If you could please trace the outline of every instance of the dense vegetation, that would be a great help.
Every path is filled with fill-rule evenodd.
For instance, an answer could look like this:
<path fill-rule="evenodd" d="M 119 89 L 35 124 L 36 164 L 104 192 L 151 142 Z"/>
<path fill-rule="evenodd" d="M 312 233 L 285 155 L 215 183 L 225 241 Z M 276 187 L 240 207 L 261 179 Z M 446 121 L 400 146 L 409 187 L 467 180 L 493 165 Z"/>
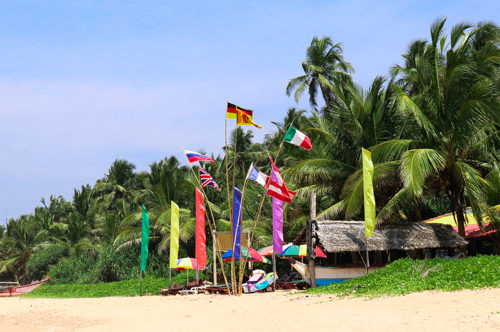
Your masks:
<path fill-rule="evenodd" d="M 285 240 L 291 240 L 304 225 L 309 213 L 308 201 L 311 190 L 317 190 L 319 218 L 363 219 L 360 151 L 363 146 L 371 151 L 374 163 L 374 180 L 378 222 L 389 222 L 397 220 L 417 221 L 451 211 L 455 212 L 463 236 L 465 221 L 463 209 L 469 205 L 479 223 L 500 221 L 500 28 L 493 23 L 457 24 L 445 33 L 445 20 L 438 20 L 430 27 L 430 40 L 418 40 L 411 43 L 400 64 L 391 68 L 389 77 L 376 77 L 366 90 L 352 80 L 353 67 L 344 59 L 342 47 L 328 38 L 313 38 L 302 64 L 304 75 L 291 79 L 286 88 L 286 93 L 298 99 L 308 91 L 311 108 L 310 113 L 290 107 L 282 121 L 275 123 L 276 131 L 259 143 L 254 142 L 252 131 L 239 128 L 232 132 L 227 154 L 229 171 L 236 170 L 235 184 L 242 189 L 247 169 L 252 162 L 264 172 L 269 173 L 268 150 L 282 170 L 288 187 L 299 192 L 285 211 Z M 168 260 L 170 201 L 175 201 L 181 208 L 180 228 L 181 246 L 180 257 L 194 256 L 194 191 L 197 181 L 191 171 L 173 156 L 160 161 L 152 163 L 148 171 L 136 172 L 133 164 L 125 160 L 115 160 L 103 178 L 74 190 L 72 201 L 53 195 L 32 213 L 8 221 L 6 227 L 0 227 L 0 278 L 27 282 L 48 273 L 54 277 L 53 282 L 94 283 L 138 278 L 141 205 L 146 204 L 150 215 L 150 262 L 145 275 L 167 277 Z M 203 165 L 221 187 L 221 193 L 207 187 L 207 195 L 219 230 L 230 230 L 225 155 L 213 156 L 217 163 Z M 246 188 L 243 228 L 248 230 L 253 225 L 264 190 L 257 183 L 249 182 Z M 265 199 L 252 247 L 269 245 L 272 232 L 270 199 Z M 284 129 L 292 124 L 311 138 L 314 147 L 309 151 L 282 142 Z"/>
<path fill-rule="evenodd" d="M 384 268 L 363 276 L 338 284 L 333 284 L 310 289 L 306 292 L 314 294 L 335 294 L 339 296 L 354 296 L 371 297 L 387 295 L 402 295 L 414 292 L 433 290 L 444 291 L 452 291 L 464 289 L 475 289 L 495 287 L 500 287 L 500 275 L 498 271 L 500 256 L 477 256 L 458 260 L 438 258 L 427 260 L 414 260 L 407 258 L 398 260 Z"/>

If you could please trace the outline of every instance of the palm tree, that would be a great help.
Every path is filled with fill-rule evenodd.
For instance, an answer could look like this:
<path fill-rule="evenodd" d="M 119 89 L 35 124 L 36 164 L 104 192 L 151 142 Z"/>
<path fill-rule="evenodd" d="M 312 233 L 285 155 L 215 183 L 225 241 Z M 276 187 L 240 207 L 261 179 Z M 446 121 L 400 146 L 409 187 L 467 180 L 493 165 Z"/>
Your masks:
<path fill-rule="evenodd" d="M 465 235 L 465 222 L 463 210 L 469 204 L 476 219 L 481 224 L 485 207 L 485 182 L 484 177 L 500 157 L 499 117 L 500 102 L 498 85 L 500 66 L 497 60 L 499 56 L 500 28 L 491 23 L 481 23 L 474 27 L 464 23 L 457 24 L 451 30 L 449 38 L 444 35 L 444 25 L 447 19 L 439 19 L 431 25 L 431 41 L 418 41 L 411 44 L 405 57 L 405 66 L 394 66 L 393 76 L 397 83 L 392 86 L 399 109 L 407 115 L 408 123 L 411 127 L 406 133 L 406 137 L 411 140 L 408 150 L 402 153 L 400 161 L 400 173 L 405 187 L 394 198 L 392 204 L 396 206 L 409 196 L 421 197 L 424 189 L 435 189 L 446 193 L 451 203 L 450 209 L 455 213 L 460 234 Z"/>
<path fill-rule="evenodd" d="M 334 98 L 333 92 L 335 84 L 340 84 L 350 80 L 349 74 L 354 71 L 350 64 L 344 60 L 340 43 L 333 44 L 331 38 L 327 37 L 320 38 L 314 37 L 306 53 L 306 59 L 302 63 L 302 67 L 304 75 L 296 77 L 290 80 L 285 91 L 289 97 L 295 89 L 294 96 L 296 103 L 307 88 L 309 92 L 309 99 L 311 106 L 315 107 L 317 104 L 317 93 L 319 88 L 327 107 Z"/>
<path fill-rule="evenodd" d="M 41 225 L 36 222 L 32 215 L 23 215 L 17 219 L 11 219 L 7 222 L 6 231 L 2 239 L 0 239 L 0 252 L 5 253 L 0 260 L 0 273 L 10 271 L 18 282 L 28 282 L 28 272 L 26 268 L 26 263 L 33 253 L 47 244 L 48 235 L 47 230 L 42 229 Z"/>
<path fill-rule="evenodd" d="M 320 196 L 325 197 L 319 203 L 320 212 L 317 217 L 333 217 L 341 213 L 348 219 L 360 216 L 362 200 L 361 164 L 360 155 L 362 147 L 374 147 L 383 146 L 386 141 L 391 140 L 398 142 L 404 141 L 399 139 L 400 133 L 393 128 L 400 127 L 400 120 L 393 108 L 391 91 L 385 87 L 383 78 L 377 77 L 366 91 L 352 83 L 346 83 L 342 89 L 338 91 L 337 97 L 323 114 L 313 113 L 312 117 L 303 121 L 299 124 L 315 144 L 307 157 L 288 157 L 285 161 L 288 166 L 284 173 L 285 177 L 292 180 L 298 186 L 299 198 L 309 195 L 311 190 L 316 190 Z M 396 178 L 388 176 L 389 172 L 396 173 L 398 162 L 384 164 L 376 174 L 377 178 L 385 177 L 386 192 L 378 191 L 385 197 L 390 196 L 392 188 L 401 183 Z M 387 154 L 378 154 L 379 147 L 374 153 L 374 157 L 378 159 L 387 159 Z"/>

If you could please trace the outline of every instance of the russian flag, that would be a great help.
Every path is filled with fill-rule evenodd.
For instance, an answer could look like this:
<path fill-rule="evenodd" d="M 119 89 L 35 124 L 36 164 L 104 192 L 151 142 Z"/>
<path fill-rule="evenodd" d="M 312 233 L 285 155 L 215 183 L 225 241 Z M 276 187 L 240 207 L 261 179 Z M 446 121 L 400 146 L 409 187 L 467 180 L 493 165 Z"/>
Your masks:
<path fill-rule="evenodd" d="M 190 164 L 191 163 L 202 161 L 207 161 L 212 163 L 215 164 L 215 161 L 211 159 L 196 152 L 185 150 L 184 151 L 184 152 Z"/>

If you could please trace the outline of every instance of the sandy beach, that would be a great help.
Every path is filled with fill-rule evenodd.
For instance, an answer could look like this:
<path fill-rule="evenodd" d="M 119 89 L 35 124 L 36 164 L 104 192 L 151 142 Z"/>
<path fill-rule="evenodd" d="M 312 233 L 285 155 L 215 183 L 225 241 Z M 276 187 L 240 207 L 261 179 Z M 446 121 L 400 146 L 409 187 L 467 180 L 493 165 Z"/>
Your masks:
<path fill-rule="evenodd" d="M 254 294 L 235 297 L 216 295 L 121 297 L 73 299 L 0 298 L 0 331 L 9 331 L 204 331 L 305 331 L 368 331 L 402 331 L 500 331 L 500 288 L 476 291 L 414 293 L 406 296 L 370 299 L 339 299 L 329 296 L 308 296 L 304 294 L 274 293 Z"/>

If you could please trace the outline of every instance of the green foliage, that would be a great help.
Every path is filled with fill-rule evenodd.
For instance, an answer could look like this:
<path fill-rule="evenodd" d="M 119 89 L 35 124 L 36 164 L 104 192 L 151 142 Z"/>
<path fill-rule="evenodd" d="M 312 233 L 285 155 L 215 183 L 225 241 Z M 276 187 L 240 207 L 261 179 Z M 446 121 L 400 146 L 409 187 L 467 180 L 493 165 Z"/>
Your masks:
<path fill-rule="evenodd" d="M 500 264 L 500 256 L 478 256 L 455 260 L 451 259 L 436 258 L 429 260 L 413 260 L 409 258 L 399 259 L 386 267 L 369 274 L 341 283 L 310 289 L 306 292 L 313 294 L 335 294 L 339 296 L 356 296 L 367 297 L 404 295 L 413 292 L 434 290 L 439 291 L 454 291 L 464 289 L 475 289 L 495 287 L 500 287 L 500 275 L 498 271 Z"/>
<path fill-rule="evenodd" d="M 67 247 L 61 244 L 53 244 L 33 254 L 28 260 L 26 265 L 28 272 L 30 276 L 33 280 L 38 280 L 44 277 L 51 266 L 57 264 L 60 259 L 69 255 L 69 251 Z"/>
<path fill-rule="evenodd" d="M 55 285 L 45 284 L 39 287 L 32 292 L 22 296 L 24 297 L 41 298 L 82 298 L 120 296 L 139 296 L 139 279 L 131 279 L 133 280 L 94 284 L 67 284 Z M 151 276 L 145 276 L 142 281 L 142 291 L 143 295 L 159 295 L 162 288 L 168 288 L 168 278 L 158 278 Z M 186 272 L 182 272 L 172 277 L 172 282 L 176 282 L 179 284 L 185 284 L 186 280 Z M 194 281 L 194 274 L 191 270 L 190 275 L 190 280 Z M 207 278 L 205 274 L 200 274 L 200 278 Z"/>

